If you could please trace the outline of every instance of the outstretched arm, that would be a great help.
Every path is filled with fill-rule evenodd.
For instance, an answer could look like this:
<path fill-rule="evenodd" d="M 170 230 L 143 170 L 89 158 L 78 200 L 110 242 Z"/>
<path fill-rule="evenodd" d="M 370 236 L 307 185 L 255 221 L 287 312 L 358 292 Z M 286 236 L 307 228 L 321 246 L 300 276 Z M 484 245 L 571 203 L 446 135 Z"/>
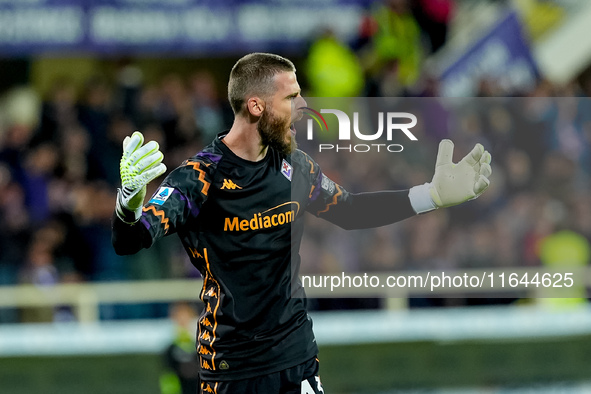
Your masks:
<path fill-rule="evenodd" d="M 478 143 L 469 154 L 456 164 L 452 162 L 453 144 L 450 140 L 442 140 L 439 147 L 434 177 L 430 183 L 413 187 L 409 190 L 375 192 L 371 193 L 350 193 L 329 179 L 318 170 L 318 178 L 312 192 L 308 211 L 345 229 L 359 229 L 377 227 L 397 222 L 412 216 L 439 208 L 448 207 L 476 198 L 486 190 L 490 183 L 488 178 L 492 171 L 490 165 L 491 155 Z"/>

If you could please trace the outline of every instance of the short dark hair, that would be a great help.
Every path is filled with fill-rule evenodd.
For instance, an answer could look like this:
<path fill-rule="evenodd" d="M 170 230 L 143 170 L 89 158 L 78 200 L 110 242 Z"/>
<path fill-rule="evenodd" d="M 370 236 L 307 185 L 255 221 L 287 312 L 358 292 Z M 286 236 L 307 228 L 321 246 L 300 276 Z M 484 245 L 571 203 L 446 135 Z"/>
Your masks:
<path fill-rule="evenodd" d="M 238 60 L 231 70 L 228 86 L 228 98 L 233 111 L 236 115 L 243 110 L 248 95 L 256 95 L 263 98 L 267 97 L 273 93 L 275 88 L 273 80 L 274 76 L 281 72 L 295 72 L 295 65 L 289 60 L 276 54 L 264 53 L 251 53 Z"/>

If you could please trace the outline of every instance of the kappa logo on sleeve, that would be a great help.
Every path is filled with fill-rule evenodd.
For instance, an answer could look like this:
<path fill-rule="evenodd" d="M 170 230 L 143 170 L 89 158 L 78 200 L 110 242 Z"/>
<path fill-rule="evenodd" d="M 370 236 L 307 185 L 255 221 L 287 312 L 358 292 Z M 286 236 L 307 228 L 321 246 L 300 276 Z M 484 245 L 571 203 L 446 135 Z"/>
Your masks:
<path fill-rule="evenodd" d="M 153 196 L 149 201 L 149 203 L 160 205 L 164 204 L 164 203 L 172 194 L 174 190 L 174 188 L 168 187 L 161 187 Z"/>

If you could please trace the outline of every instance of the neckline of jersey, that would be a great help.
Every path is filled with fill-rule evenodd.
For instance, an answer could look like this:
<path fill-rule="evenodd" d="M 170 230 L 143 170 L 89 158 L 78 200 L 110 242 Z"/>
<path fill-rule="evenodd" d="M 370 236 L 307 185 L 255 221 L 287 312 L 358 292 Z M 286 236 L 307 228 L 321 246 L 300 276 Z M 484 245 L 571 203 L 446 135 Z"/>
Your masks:
<path fill-rule="evenodd" d="M 217 146 L 223 151 L 228 154 L 231 161 L 238 162 L 239 164 L 253 168 L 263 167 L 269 162 L 271 155 L 272 148 L 269 147 L 266 154 L 264 158 L 259 161 L 252 161 L 244 159 L 235 154 L 222 140 L 230 130 L 225 130 L 225 131 L 217 135 L 214 141 Z"/>

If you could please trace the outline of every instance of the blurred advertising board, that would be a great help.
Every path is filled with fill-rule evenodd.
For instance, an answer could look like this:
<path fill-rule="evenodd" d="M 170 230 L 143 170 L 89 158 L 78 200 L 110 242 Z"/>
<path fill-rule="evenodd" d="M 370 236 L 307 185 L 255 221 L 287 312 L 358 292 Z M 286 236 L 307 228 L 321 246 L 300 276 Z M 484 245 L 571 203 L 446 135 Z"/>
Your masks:
<path fill-rule="evenodd" d="M 187 54 L 211 53 L 216 54 L 262 50 L 294 51 L 304 47 L 306 42 L 324 29 L 332 29 L 341 39 L 350 40 L 356 33 L 364 8 L 370 4 L 370 0 L 324 0 L 320 1 L 302 0 L 296 1 L 276 0 L 39 0 L 0 0 L 0 54 L 13 56 L 50 53 L 140 54 L 144 53 Z"/>

